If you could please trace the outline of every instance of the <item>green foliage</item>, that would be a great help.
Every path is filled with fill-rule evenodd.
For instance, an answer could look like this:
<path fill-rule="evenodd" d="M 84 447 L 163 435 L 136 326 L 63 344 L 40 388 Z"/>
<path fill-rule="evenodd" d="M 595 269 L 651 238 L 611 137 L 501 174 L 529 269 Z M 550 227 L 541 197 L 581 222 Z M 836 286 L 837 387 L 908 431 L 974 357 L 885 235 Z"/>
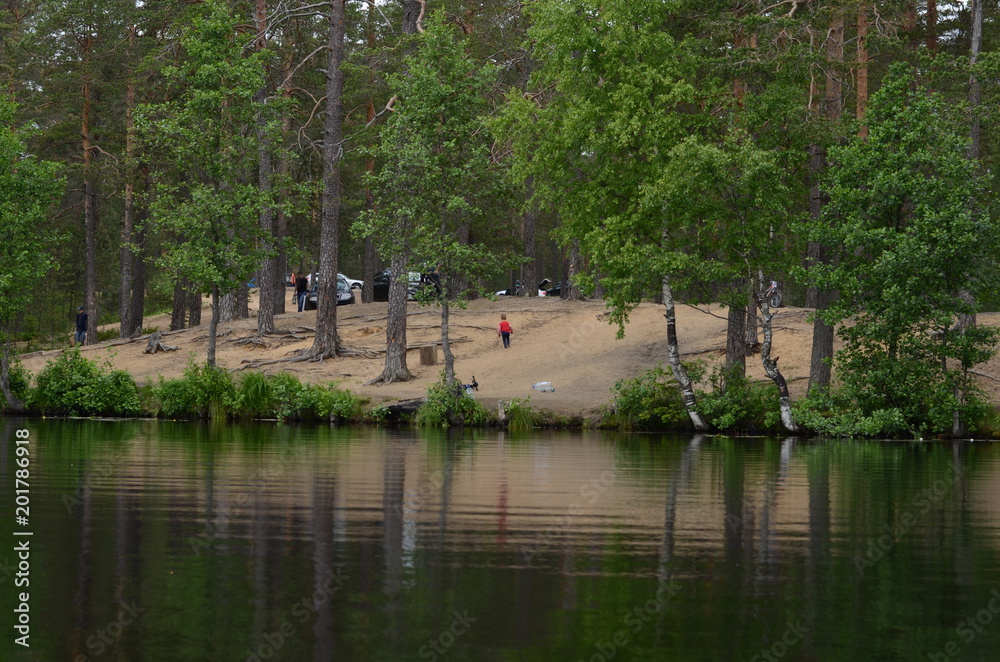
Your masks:
<path fill-rule="evenodd" d="M 778 391 L 773 383 L 752 382 L 738 372 L 727 372 L 723 366 L 718 366 L 708 378 L 713 389 L 708 392 L 699 392 L 699 409 L 710 424 L 719 430 L 730 432 L 759 432 L 780 429 L 780 412 Z"/>
<path fill-rule="evenodd" d="M 276 400 L 270 379 L 264 374 L 255 372 L 244 375 L 238 386 L 234 403 L 234 409 L 236 413 L 254 418 L 260 418 L 271 415 L 276 409 Z"/>
<path fill-rule="evenodd" d="M 445 427 L 456 425 L 482 426 L 486 424 L 490 416 L 483 406 L 465 392 L 457 381 L 448 386 L 442 373 L 441 379 L 429 387 L 427 400 L 417 412 L 415 421 L 418 426 Z"/>
<path fill-rule="evenodd" d="M 36 288 L 25 286 L 25 276 L 30 275 L 39 276 L 56 264 L 46 249 L 58 236 L 49 229 L 48 218 L 49 207 L 56 201 L 64 183 L 57 175 L 58 165 L 31 157 L 21 135 L 14 126 L 14 103 L 5 95 L 0 97 L 0 233 L 0 348 L 5 360 L 12 354 L 8 345 L 14 338 L 20 319 L 30 303 Z"/>
<path fill-rule="evenodd" d="M 380 133 L 380 141 L 366 152 L 382 166 L 367 178 L 377 202 L 352 228 L 358 236 L 372 237 L 382 255 L 408 254 L 412 267 L 423 272 L 427 264 L 440 265 L 445 289 L 466 281 L 472 288 L 510 270 L 516 262 L 507 254 L 511 236 L 504 214 L 510 209 L 509 192 L 490 152 L 495 139 L 483 120 L 489 108 L 488 93 L 498 73 L 492 65 L 483 65 L 469 57 L 453 26 L 446 23 L 444 12 L 439 11 L 430 16 L 415 53 L 404 60 L 405 74 L 387 76 L 390 87 L 399 100 Z M 460 241 L 460 229 L 475 237 L 475 241 Z M 461 296 L 463 292 L 449 291 L 446 298 Z M 438 298 L 426 292 L 420 298 L 427 300 Z"/>
<path fill-rule="evenodd" d="M 27 398 L 30 408 L 46 413 L 91 416 L 134 416 L 142 413 L 137 386 L 133 378 L 124 371 L 111 369 L 109 364 L 103 367 L 83 357 L 77 349 L 71 349 L 64 352 L 54 360 L 50 360 L 37 376 L 35 387 Z"/>
<path fill-rule="evenodd" d="M 384 404 L 371 408 L 365 415 L 365 421 L 379 425 L 387 423 L 391 415 L 389 408 Z"/>
<path fill-rule="evenodd" d="M 293 375 L 282 373 L 270 377 L 259 373 L 248 373 L 236 384 L 226 370 L 192 362 L 185 370 L 182 378 L 173 380 L 161 380 L 155 390 L 158 411 L 162 416 L 225 418 L 229 416 L 252 418 L 276 418 L 283 421 L 300 420 L 327 421 L 357 421 L 362 417 L 363 401 L 350 393 L 327 385 L 304 385 Z"/>
<path fill-rule="evenodd" d="M 13 396 L 23 403 L 26 402 L 30 394 L 30 374 L 20 361 L 16 359 L 9 365 L 9 387 Z M 5 409 L 8 405 L 5 399 L 0 401 L 0 410 Z M 0 393 L 0 399 L 4 396 Z"/>
<path fill-rule="evenodd" d="M 262 83 L 262 53 L 245 53 L 238 23 L 223 2 L 211 1 L 197 7 L 192 24 L 180 41 L 185 58 L 180 64 L 164 68 L 171 100 L 141 107 L 136 118 L 144 147 L 169 165 L 154 181 L 154 193 L 149 200 L 151 226 L 178 239 L 166 244 L 157 264 L 168 273 L 188 279 L 204 293 L 217 286 L 221 292 L 229 292 L 248 280 L 263 255 L 259 245 L 258 217 L 261 206 L 269 202 L 258 186 L 256 168 L 258 145 L 255 127 L 261 107 L 252 102 Z"/>
<path fill-rule="evenodd" d="M 529 399 L 521 399 L 515 398 L 505 404 L 505 411 L 507 418 L 507 429 L 514 431 L 523 431 L 532 429 L 538 426 L 541 421 L 541 416 L 528 406 Z"/>
<path fill-rule="evenodd" d="M 958 332 L 951 330 L 956 318 L 976 313 L 976 299 L 995 287 L 998 231 L 982 201 L 987 198 L 973 162 L 966 157 L 966 130 L 939 96 L 916 84 L 908 70 L 896 67 L 872 100 L 867 118 L 868 140 L 854 137 L 843 146 L 829 149 L 835 165 L 825 183 L 831 197 L 823 221 L 810 226 L 812 238 L 836 250 L 832 262 L 811 267 L 809 276 L 818 286 L 839 292 L 839 297 L 822 315 L 829 324 L 852 320 L 838 331 L 845 342 L 834 363 L 843 387 L 840 397 L 858 416 L 877 419 L 888 434 L 940 432 L 951 430 L 954 411 L 965 421 L 981 412 L 983 399 L 968 375 L 972 367 L 989 359 L 995 352 L 996 331 L 982 328 Z"/>
<path fill-rule="evenodd" d="M 632 379 L 618 380 L 612 389 L 614 396 L 611 404 L 602 410 L 602 425 L 624 430 L 639 429 L 678 429 L 688 427 L 689 421 L 679 388 L 675 380 L 661 367 L 655 367 Z"/>
<path fill-rule="evenodd" d="M 226 413 L 237 401 L 237 392 L 230 374 L 224 369 L 196 363 L 192 360 L 185 369 L 181 378 L 168 380 L 161 378 L 155 390 L 156 408 L 155 414 L 171 418 L 197 417 L 202 418 L 226 418 Z"/>

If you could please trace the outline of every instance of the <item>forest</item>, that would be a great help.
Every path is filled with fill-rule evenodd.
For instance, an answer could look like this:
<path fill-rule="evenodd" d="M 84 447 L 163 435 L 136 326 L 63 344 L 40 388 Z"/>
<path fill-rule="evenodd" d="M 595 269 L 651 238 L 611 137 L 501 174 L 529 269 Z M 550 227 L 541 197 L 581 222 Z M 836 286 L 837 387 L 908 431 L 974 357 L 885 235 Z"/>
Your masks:
<path fill-rule="evenodd" d="M 562 283 L 562 298 L 600 297 L 623 332 L 636 305 L 650 300 L 664 306 L 670 376 L 693 428 L 709 429 L 676 340 L 675 304 L 724 303 L 728 321 L 725 367 L 712 379 L 718 390 L 739 389 L 748 357 L 759 357 L 775 387 L 782 428 L 856 432 L 934 431 L 962 435 L 991 412 L 974 369 L 994 355 L 998 333 L 975 318 L 1000 304 L 994 161 L 998 148 L 998 1 L 913 0 L 244 0 L 6 0 L 0 14 L 0 385 L 11 402 L 9 382 L 18 351 L 65 345 L 78 305 L 89 311 L 87 342 L 142 334 L 144 316 L 170 310 L 172 330 L 201 324 L 202 297 L 212 296 L 209 366 L 219 322 L 249 316 L 248 282 L 259 287 L 258 334 L 274 332 L 274 315 L 286 312 L 286 274 L 321 274 L 315 345 L 300 360 L 334 358 L 338 344 L 335 273 L 365 280 L 361 300 L 373 301 L 372 275 L 390 271 L 385 382 L 405 378 L 406 274 L 438 267 L 444 278 L 439 304 L 448 383 L 454 378 L 447 342 L 449 304 L 520 284 L 526 297 L 544 277 Z M 765 292 L 771 280 L 781 284 L 785 304 L 815 309 L 808 403 L 792 403 L 771 345 L 773 308 Z M 835 328 L 844 347 L 834 354 Z"/>

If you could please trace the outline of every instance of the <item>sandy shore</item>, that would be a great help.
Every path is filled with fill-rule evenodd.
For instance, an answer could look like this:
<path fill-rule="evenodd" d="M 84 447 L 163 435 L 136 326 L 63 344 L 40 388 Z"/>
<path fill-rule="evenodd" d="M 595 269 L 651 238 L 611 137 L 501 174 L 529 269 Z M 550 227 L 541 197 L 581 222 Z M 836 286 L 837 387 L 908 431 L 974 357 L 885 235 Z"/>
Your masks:
<path fill-rule="evenodd" d="M 502 298 L 498 301 L 476 300 L 465 309 L 452 308 L 451 329 L 457 376 L 467 382 L 474 376 L 480 385 L 476 398 L 492 409 L 498 400 L 529 399 L 531 407 L 564 415 L 591 417 L 612 398 L 611 389 L 617 380 L 635 377 L 648 368 L 666 364 L 666 336 L 662 305 L 643 304 L 632 313 L 623 339 L 616 339 L 617 328 L 607 322 L 603 301 L 565 301 L 555 298 Z M 444 366 L 421 366 L 419 349 L 408 350 L 408 366 L 416 378 L 411 382 L 369 387 L 364 384 L 381 373 L 385 355 L 348 357 L 316 363 L 278 363 L 261 368 L 265 373 L 288 372 L 307 382 L 335 382 L 354 393 L 369 398 L 373 404 L 423 397 Z M 276 315 L 277 333 L 254 343 L 256 317 L 220 325 L 217 352 L 218 364 L 232 370 L 246 368 L 248 361 L 287 358 L 311 346 L 316 312 Z M 207 349 L 207 324 L 165 335 L 163 342 L 180 348 L 173 352 L 145 355 L 146 336 L 127 343 L 119 340 L 84 347 L 84 356 L 128 370 L 140 383 L 162 377 L 178 377 L 191 359 L 204 362 Z M 773 352 L 795 398 L 805 393 L 811 347 L 810 310 L 787 307 L 776 312 Z M 701 359 L 712 365 L 724 358 L 726 311 L 718 306 L 678 307 L 678 336 L 684 360 Z M 385 349 L 386 303 L 340 306 L 338 330 L 346 348 L 377 354 Z M 410 302 L 408 317 L 408 346 L 440 341 L 440 309 Z M 34 374 L 61 349 L 22 355 L 22 363 Z M 510 349 L 503 349 L 496 331 L 501 313 L 506 313 L 514 331 Z M 765 379 L 758 354 L 747 358 L 748 374 L 752 379 Z M 169 314 L 146 318 L 143 328 L 169 329 Z M 1000 382 L 983 376 L 982 383 L 995 402 L 1000 402 Z M 980 315 L 980 324 L 1000 325 L 1000 312 Z M 989 375 L 1000 375 L 1000 358 L 978 369 Z M 555 392 L 535 392 L 532 383 L 550 381 Z M 207 304 L 202 319 L 210 319 Z M 444 360 L 438 347 L 438 362 Z"/>

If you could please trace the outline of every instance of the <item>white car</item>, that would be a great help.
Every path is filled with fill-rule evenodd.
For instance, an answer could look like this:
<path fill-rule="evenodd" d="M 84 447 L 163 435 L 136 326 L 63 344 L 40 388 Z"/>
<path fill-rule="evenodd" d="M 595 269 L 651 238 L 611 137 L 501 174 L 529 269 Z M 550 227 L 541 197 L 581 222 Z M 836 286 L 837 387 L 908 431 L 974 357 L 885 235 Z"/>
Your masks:
<path fill-rule="evenodd" d="M 338 276 L 344 278 L 348 283 L 351 289 L 362 289 L 364 284 L 363 280 L 352 279 L 347 277 L 343 274 L 338 274 Z"/>
<path fill-rule="evenodd" d="M 345 280 L 349 285 L 351 289 L 362 289 L 364 284 L 362 280 L 351 279 L 347 277 L 342 273 L 338 273 L 338 278 Z M 307 277 L 308 288 L 310 289 L 319 282 L 319 274 L 314 272 L 309 274 Z"/>

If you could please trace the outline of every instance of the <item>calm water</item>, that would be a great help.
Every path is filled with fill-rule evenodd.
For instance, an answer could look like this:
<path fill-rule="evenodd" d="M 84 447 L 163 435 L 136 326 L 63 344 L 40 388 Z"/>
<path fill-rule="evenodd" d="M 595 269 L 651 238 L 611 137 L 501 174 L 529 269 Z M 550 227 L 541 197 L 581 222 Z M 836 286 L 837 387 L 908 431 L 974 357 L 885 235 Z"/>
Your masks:
<path fill-rule="evenodd" d="M 6 532 L 0 551 L 0 601 L 4 624 L 0 659 L 57 661 L 340 660 L 602 661 L 607 660 L 1000 660 L 1000 444 L 840 442 L 536 432 L 525 434 L 420 432 L 278 426 L 210 426 L 158 422 L 30 421 L 30 524 L 14 524 L 15 425 L 0 419 L 0 511 Z M 17 593 L 30 590 L 30 650 L 14 645 Z M 30 529 L 30 588 L 15 588 L 18 536 Z"/>

